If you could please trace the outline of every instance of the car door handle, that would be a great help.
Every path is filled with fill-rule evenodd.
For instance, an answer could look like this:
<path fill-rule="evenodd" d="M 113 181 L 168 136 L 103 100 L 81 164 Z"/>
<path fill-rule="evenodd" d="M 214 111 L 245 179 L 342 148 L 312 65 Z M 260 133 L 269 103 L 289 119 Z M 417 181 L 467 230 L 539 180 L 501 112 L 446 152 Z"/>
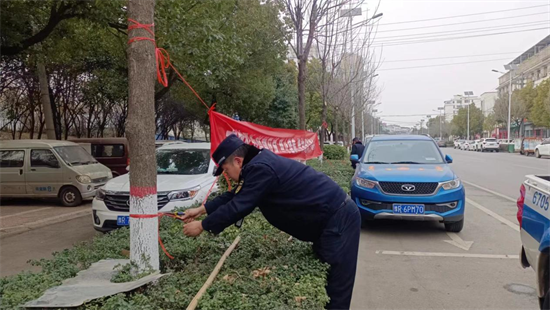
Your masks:
<path fill-rule="evenodd" d="M 20 169 L 19 172 L 20 175 L 23 175 L 23 169 Z"/>
<path fill-rule="evenodd" d="M 36 169 L 29 169 L 32 171 L 36 171 Z"/>

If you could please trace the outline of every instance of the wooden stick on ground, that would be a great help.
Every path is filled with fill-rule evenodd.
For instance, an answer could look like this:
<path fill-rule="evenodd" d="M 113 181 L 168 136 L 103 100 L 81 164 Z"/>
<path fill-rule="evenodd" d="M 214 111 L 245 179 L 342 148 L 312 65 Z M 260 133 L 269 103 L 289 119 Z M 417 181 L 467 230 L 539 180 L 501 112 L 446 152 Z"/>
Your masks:
<path fill-rule="evenodd" d="M 186 309 L 189 310 L 194 310 L 198 304 L 199 300 L 206 291 L 211 285 L 218 274 L 225 261 L 240 241 L 240 236 L 237 236 L 229 248 L 225 252 L 221 257 L 219 261 L 208 278 L 204 284 L 195 296 Z"/>

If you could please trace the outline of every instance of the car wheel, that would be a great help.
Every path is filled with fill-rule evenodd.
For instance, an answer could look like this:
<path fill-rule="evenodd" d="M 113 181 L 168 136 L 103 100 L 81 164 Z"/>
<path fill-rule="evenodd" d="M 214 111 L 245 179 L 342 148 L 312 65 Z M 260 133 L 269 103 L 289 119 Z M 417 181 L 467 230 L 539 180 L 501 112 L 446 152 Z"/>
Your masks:
<path fill-rule="evenodd" d="M 538 149 L 535 151 L 535 155 L 537 158 L 541 158 L 541 156 Z"/>
<path fill-rule="evenodd" d="M 464 219 L 460 220 L 461 221 L 450 223 L 445 223 L 445 230 L 449 232 L 456 232 L 456 233 L 460 232 L 463 228 L 464 223 Z"/>
<path fill-rule="evenodd" d="M 70 186 L 69 186 L 62 189 L 59 195 L 59 197 L 63 205 L 69 207 L 74 207 L 80 205 L 82 202 L 82 197 L 79 191 L 79 190 L 74 187 Z"/>

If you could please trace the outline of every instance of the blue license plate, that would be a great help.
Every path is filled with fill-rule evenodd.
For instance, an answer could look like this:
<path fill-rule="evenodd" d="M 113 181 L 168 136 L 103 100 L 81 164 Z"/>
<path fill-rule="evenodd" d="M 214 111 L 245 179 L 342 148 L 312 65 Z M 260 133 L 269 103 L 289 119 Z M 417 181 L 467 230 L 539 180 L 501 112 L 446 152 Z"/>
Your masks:
<path fill-rule="evenodd" d="M 120 226 L 129 226 L 129 216 L 117 216 L 117 225 Z"/>
<path fill-rule="evenodd" d="M 393 204 L 393 213 L 396 214 L 424 214 L 424 210 L 425 206 L 422 204 Z"/>

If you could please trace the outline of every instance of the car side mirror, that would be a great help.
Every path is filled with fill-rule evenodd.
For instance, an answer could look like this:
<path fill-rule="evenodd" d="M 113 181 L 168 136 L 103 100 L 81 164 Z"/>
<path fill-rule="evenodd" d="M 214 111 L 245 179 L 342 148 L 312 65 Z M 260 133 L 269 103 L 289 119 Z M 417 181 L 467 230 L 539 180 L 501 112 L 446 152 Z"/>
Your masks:
<path fill-rule="evenodd" d="M 353 161 L 359 161 L 359 156 L 356 154 L 354 154 L 350 156 L 350 159 Z"/>
<path fill-rule="evenodd" d="M 451 162 L 452 164 L 453 160 L 451 156 L 447 155 L 445 155 L 445 161 L 450 164 Z"/>

